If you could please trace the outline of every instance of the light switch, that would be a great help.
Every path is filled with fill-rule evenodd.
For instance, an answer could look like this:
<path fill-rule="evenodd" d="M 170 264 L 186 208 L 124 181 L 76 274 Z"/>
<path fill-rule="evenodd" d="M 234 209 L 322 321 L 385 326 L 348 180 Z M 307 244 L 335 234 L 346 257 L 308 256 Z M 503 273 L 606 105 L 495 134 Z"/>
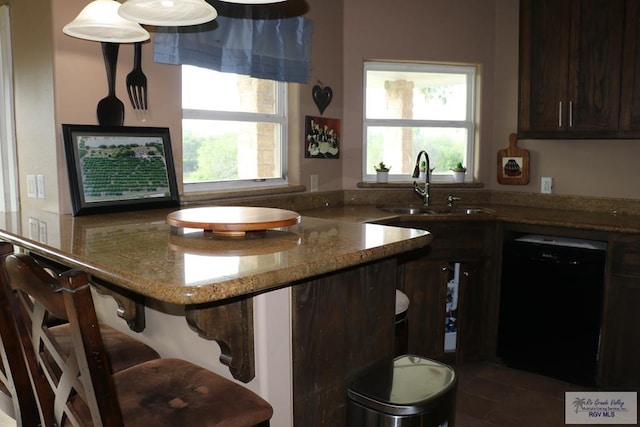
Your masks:
<path fill-rule="evenodd" d="M 27 197 L 30 198 L 37 198 L 37 187 L 36 176 L 34 175 L 27 175 Z"/>
<path fill-rule="evenodd" d="M 39 173 L 36 177 L 37 198 L 41 199 L 45 199 L 46 197 L 45 184 L 45 180 L 44 175 L 40 174 Z"/>
<path fill-rule="evenodd" d="M 541 180 L 541 193 L 546 194 L 552 194 L 553 192 L 553 178 L 551 177 L 542 177 Z"/>

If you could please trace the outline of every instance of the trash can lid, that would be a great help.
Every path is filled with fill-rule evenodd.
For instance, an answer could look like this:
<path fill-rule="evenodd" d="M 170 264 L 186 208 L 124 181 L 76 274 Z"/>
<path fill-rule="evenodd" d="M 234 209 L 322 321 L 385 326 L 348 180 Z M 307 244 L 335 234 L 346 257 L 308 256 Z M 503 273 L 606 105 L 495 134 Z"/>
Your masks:
<path fill-rule="evenodd" d="M 457 378 L 454 369 L 447 365 L 436 361 L 412 355 L 404 355 L 396 358 L 392 363 L 388 362 L 372 368 L 352 384 L 348 391 L 349 398 L 363 406 L 383 413 L 395 415 L 411 415 L 427 412 L 436 400 L 456 386 Z"/>
<path fill-rule="evenodd" d="M 396 316 L 407 311 L 410 302 L 408 296 L 400 290 L 396 289 L 395 312 Z"/>

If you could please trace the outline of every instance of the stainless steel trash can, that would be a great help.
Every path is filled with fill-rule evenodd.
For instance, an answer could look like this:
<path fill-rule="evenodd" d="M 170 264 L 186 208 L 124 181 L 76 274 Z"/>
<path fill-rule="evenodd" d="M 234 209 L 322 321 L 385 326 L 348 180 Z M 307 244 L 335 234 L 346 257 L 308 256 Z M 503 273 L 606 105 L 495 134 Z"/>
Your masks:
<path fill-rule="evenodd" d="M 440 362 L 413 355 L 402 355 L 392 361 L 378 365 L 367 371 L 351 385 L 348 391 L 348 427 L 435 427 L 444 426 L 453 427 L 455 420 L 455 405 L 457 385 L 457 376 L 453 368 Z"/>

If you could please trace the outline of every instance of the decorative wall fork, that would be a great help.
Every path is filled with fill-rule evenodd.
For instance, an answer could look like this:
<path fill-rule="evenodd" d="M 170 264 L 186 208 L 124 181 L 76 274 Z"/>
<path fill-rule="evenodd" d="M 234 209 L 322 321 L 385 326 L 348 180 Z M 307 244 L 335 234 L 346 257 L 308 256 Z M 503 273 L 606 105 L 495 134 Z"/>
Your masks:
<path fill-rule="evenodd" d="M 142 70 L 141 61 L 141 53 L 142 43 L 137 41 L 134 45 L 134 66 L 132 71 L 126 76 L 126 85 L 129 98 L 138 118 L 145 122 L 146 119 L 146 113 L 148 109 L 147 92 L 147 79 Z"/>

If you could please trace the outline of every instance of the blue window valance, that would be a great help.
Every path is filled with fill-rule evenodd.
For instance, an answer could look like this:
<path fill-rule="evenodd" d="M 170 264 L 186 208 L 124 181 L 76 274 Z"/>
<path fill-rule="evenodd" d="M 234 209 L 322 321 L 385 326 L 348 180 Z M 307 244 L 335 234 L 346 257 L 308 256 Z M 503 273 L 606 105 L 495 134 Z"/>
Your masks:
<path fill-rule="evenodd" d="M 311 59 L 312 21 L 301 17 L 291 17 L 272 19 L 251 19 L 219 16 L 212 23 L 195 27 L 159 27 L 154 39 L 154 61 L 159 63 L 192 65 L 218 71 L 249 75 L 254 77 L 287 82 L 308 83 L 310 79 Z"/>

